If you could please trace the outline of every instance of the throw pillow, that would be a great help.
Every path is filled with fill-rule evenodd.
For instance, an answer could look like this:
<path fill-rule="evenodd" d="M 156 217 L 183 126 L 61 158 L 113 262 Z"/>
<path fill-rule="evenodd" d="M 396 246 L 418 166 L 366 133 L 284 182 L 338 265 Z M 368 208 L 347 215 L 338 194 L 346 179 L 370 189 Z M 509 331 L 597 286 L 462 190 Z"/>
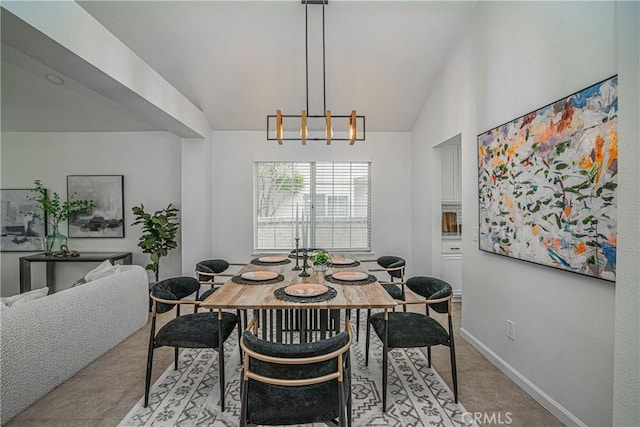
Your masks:
<path fill-rule="evenodd" d="M 17 306 L 25 304 L 36 299 L 41 298 L 47 295 L 49 290 L 48 286 L 43 288 L 35 289 L 27 292 L 9 297 L 4 297 L 0 298 L 0 302 L 4 308 Z"/>
<path fill-rule="evenodd" d="M 105 260 L 97 267 L 89 272 L 84 276 L 84 281 L 88 282 L 100 279 L 116 273 L 120 272 L 120 265 L 112 265 L 109 260 Z"/>

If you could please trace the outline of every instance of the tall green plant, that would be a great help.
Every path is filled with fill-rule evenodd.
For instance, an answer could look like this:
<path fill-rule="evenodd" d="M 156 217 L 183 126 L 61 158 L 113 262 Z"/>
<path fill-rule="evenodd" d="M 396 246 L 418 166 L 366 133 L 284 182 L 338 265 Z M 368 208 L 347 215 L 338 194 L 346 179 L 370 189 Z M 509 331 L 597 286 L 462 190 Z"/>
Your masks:
<path fill-rule="evenodd" d="M 142 225 L 142 234 L 137 245 L 142 249 L 144 253 L 150 254 L 151 263 L 145 266 L 145 269 L 153 271 L 157 282 L 159 279 L 159 265 L 161 257 L 167 256 L 168 252 L 177 247 L 176 237 L 178 230 L 178 225 L 177 218 L 179 210 L 170 203 L 166 208 L 156 211 L 152 214 L 145 212 L 143 203 L 142 205 L 131 207 L 136 219 L 131 225 Z"/>

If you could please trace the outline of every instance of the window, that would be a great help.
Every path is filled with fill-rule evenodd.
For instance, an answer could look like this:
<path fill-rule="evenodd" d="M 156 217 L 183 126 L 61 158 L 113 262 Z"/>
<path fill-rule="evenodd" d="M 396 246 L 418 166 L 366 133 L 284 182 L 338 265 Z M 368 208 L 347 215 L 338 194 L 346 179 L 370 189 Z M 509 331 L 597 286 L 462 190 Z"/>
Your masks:
<path fill-rule="evenodd" d="M 295 237 L 300 237 L 300 247 L 317 247 L 329 250 L 370 250 L 370 163 L 364 162 L 256 162 L 254 165 L 255 195 L 254 244 L 255 250 L 289 250 L 295 246 Z"/>

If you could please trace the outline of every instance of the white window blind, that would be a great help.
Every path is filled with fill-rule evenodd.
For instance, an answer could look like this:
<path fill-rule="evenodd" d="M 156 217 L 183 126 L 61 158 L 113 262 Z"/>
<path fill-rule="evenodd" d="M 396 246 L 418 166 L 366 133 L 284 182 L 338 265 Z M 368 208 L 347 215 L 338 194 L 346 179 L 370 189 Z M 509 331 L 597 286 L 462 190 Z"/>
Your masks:
<path fill-rule="evenodd" d="M 254 244 L 255 250 L 289 250 L 295 246 L 294 237 L 300 237 L 300 247 L 317 247 L 329 250 L 370 250 L 370 163 L 364 162 L 256 162 L 254 166 L 255 184 L 255 201 Z"/>

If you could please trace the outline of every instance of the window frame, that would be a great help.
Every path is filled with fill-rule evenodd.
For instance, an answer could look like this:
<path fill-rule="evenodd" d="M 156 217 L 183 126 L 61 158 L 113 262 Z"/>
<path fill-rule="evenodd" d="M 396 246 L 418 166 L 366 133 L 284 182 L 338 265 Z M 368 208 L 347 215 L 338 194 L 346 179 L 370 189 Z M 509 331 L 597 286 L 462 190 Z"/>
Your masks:
<path fill-rule="evenodd" d="M 308 182 L 305 181 L 305 186 L 308 186 L 308 193 L 301 194 L 300 198 L 314 200 L 309 208 L 311 212 L 309 219 L 309 238 L 308 247 L 317 247 L 317 223 L 318 215 L 316 203 L 318 182 L 318 172 L 316 167 L 320 164 L 331 164 L 331 171 L 335 170 L 336 165 L 349 165 L 349 173 L 352 173 L 354 166 L 366 167 L 366 244 L 362 247 L 323 247 L 323 249 L 339 252 L 355 252 L 367 253 L 371 252 L 371 240 L 372 236 L 371 229 L 372 220 L 371 209 L 371 161 L 253 161 L 253 253 L 278 252 L 287 251 L 296 246 L 292 237 L 291 247 L 278 247 L 274 240 L 274 247 L 259 247 L 259 205 L 258 201 L 259 191 L 259 169 L 261 165 L 290 165 L 303 164 L 308 165 L 309 171 Z M 340 209 L 351 213 L 349 217 L 349 230 L 353 229 L 353 210 L 363 206 L 356 204 L 353 196 L 356 185 L 355 178 L 351 178 L 349 183 L 338 181 L 338 185 L 348 186 L 351 197 L 350 203 Z M 333 217 L 334 206 L 328 201 L 333 198 L 334 202 L 342 197 L 350 197 L 342 195 L 324 192 L 320 195 L 324 198 L 324 217 Z M 331 230 L 336 230 L 335 225 L 332 220 Z M 331 186 L 337 185 L 335 180 L 331 180 Z M 298 246 L 302 247 L 303 243 L 301 239 Z M 295 226 L 295 219 L 291 222 Z"/>

